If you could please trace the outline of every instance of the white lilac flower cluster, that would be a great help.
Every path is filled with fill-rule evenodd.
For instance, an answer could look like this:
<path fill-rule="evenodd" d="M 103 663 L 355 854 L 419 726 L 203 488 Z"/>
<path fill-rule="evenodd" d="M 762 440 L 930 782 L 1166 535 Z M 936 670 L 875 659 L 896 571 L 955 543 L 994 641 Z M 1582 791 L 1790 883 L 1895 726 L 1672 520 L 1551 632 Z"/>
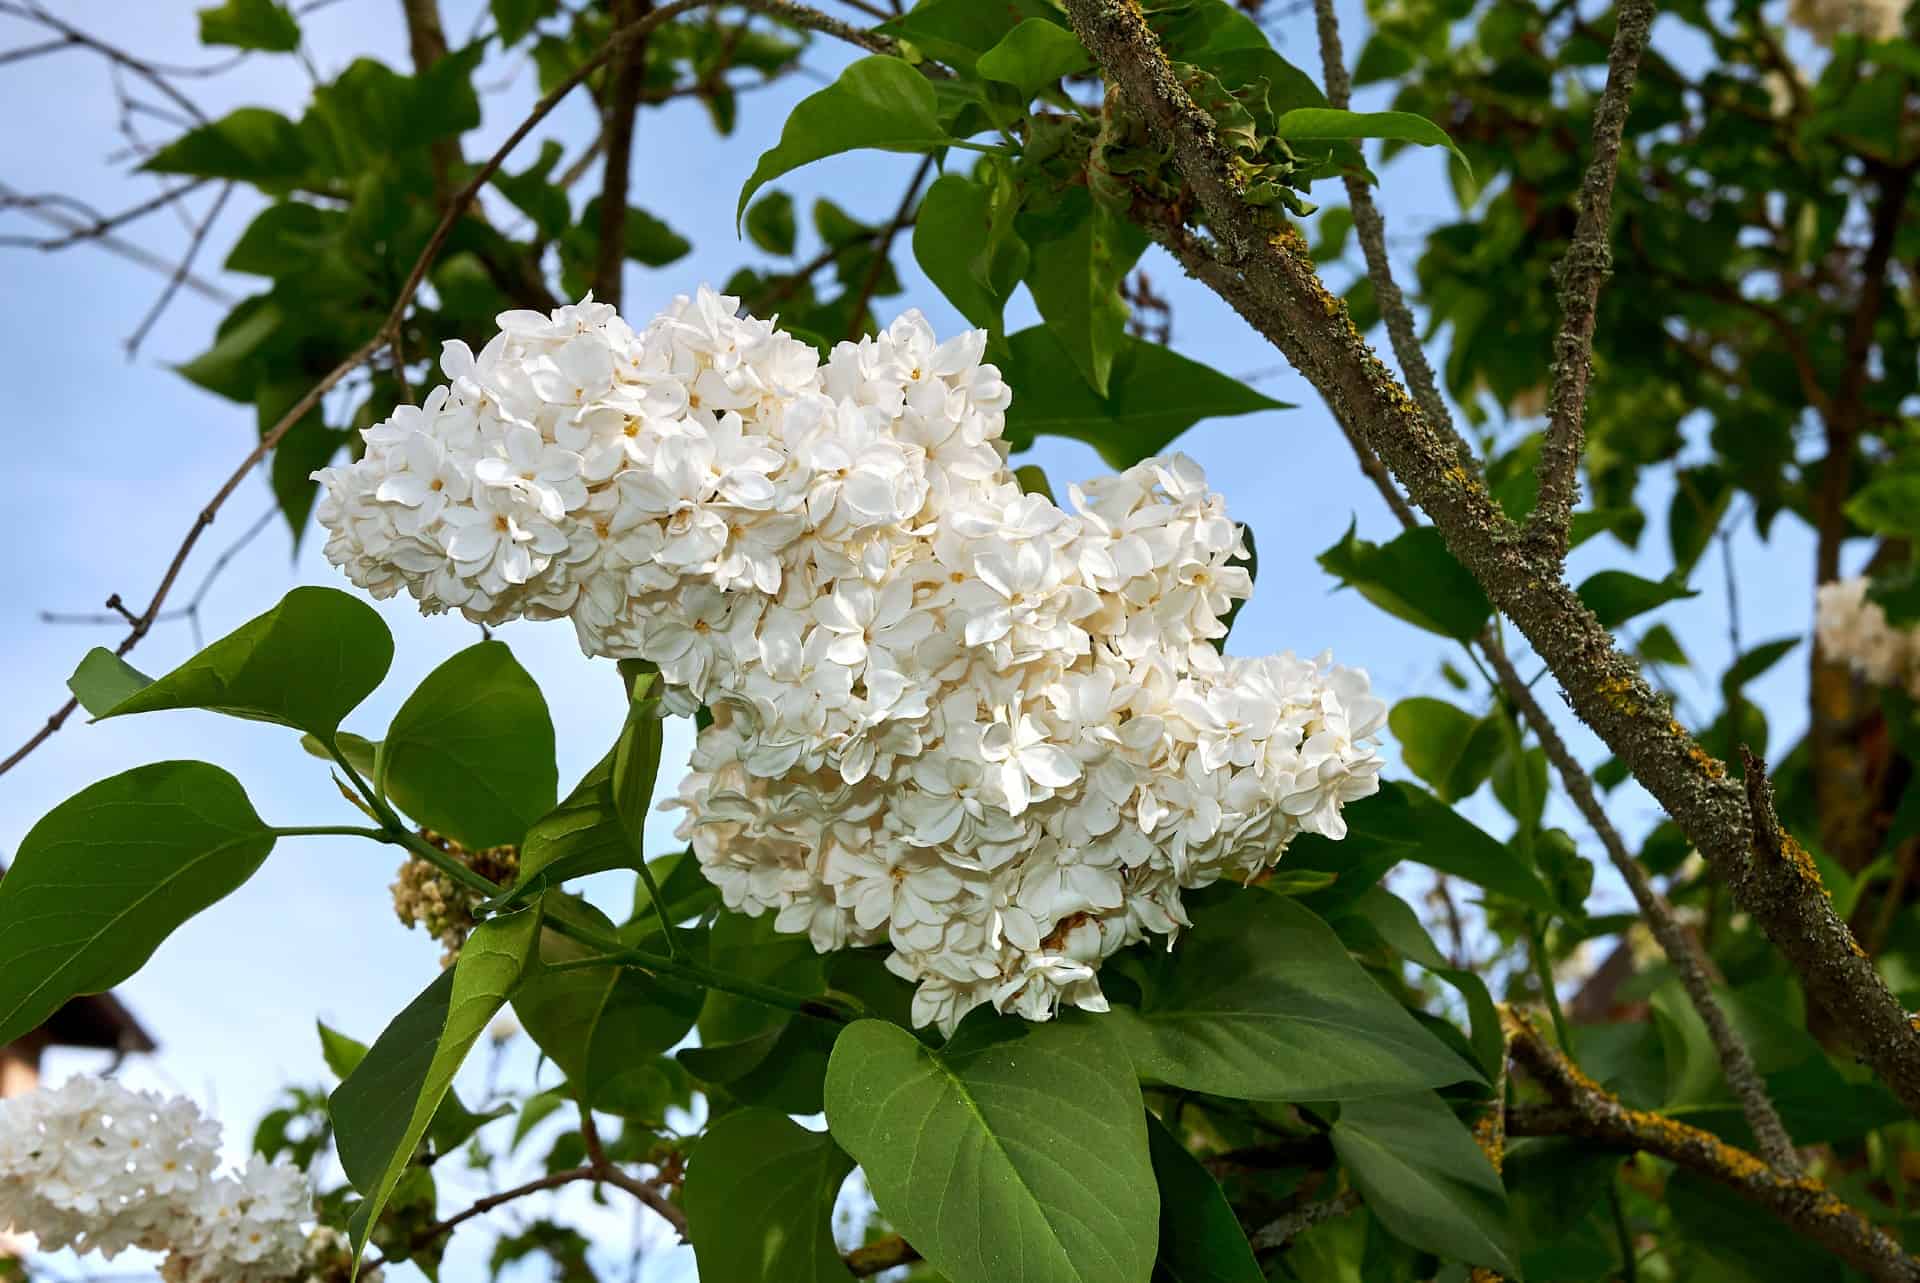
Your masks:
<path fill-rule="evenodd" d="M 1251 591 L 1241 533 L 1192 460 L 1173 454 L 1073 488 L 1068 511 L 1016 483 L 1001 436 L 1011 395 L 974 331 L 940 344 L 918 312 L 827 357 L 704 289 L 636 331 L 592 300 L 545 315 L 511 311 L 482 353 L 449 343 L 441 364 L 451 383 L 367 432 L 363 459 L 321 472 L 328 558 L 377 597 L 408 590 L 428 612 L 456 609 L 477 622 L 569 616 L 586 652 L 657 664 L 670 710 L 712 709 L 677 800 L 693 851 L 729 907 L 808 934 L 819 951 L 885 942 L 892 970 L 918 984 L 913 1019 L 949 1028 L 978 1003 L 1046 1020 L 1060 1003 L 1104 1007 L 1094 969 L 1119 947 L 1185 926 L 1180 890 L 1261 872 L 1299 831 L 1343 836 L 1342 805 L 1376 790 L 1383 710 L 1362 673 L 1321 660 L 1222 658 L 1223 616 Z"/>
<path fill-rule="evenodd" d="M 219 1127 L 189 1101 L 129 1089 L 108 1079 L 75 1076 L 64 1084 L 0 1102 L 0 1227 L 34 1235 L 41 1250 L 97 1251 L 110 1258 L 130 1248 L 169 1254 L 160 1271 L 167 1283 L 283 1283 L 301 1274 L 309 1240 L 300 1223 L 311 1219 L 311 1193 L 299 1169 L 254 1155 L 237 1175 L 218 1174 Z"/>
<path fill-rule="evenodd" d="M 1858 576 L 1821 585 L 1816 593 L 1816 634 L 1820 647 L 1830 659 L 1847 662 L 1853 670 L 1870 683 L 1883 686 L 1903 686 L 1916 698 L 1920 698 L 1920 629 L 1895 625 L 1889 620 L 1882 606 L 1869 597 L 1870 579 Z"/>
<path fill-rule="evenodd" d="M 1806 31 L 1822 44 L 1830 45 L 1842 34 L 1854 34 L 1870 40 L 1892 40 L 1901 34 L 1910 0 L 1791 0 L 1788 20 Z"/>

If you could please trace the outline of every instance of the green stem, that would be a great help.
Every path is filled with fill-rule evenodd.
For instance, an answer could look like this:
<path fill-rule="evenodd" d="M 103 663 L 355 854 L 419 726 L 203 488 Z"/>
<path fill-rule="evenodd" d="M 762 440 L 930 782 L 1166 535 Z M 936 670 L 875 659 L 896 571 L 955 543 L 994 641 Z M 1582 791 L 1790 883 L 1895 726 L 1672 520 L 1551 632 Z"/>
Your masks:
<path fill-rule="evenodd" d="M 644 854 L 637 841 L 630 841 L 630 846 L 634 848 L 639 874 L 649 894 L 651 904 L 658 919 L 669 955 L 676 958 L 680 956 L 675 927 L 669 919 L 664 900 Z"/>
<path fill-rule="evenodd" d="M 1574 1054 L 1570 1031 L 1556 991 L 1546 950 L 1544 928 L 1538 915 L 1529 915 L 1528 922 L 1531 954 L 1537 978 L 1550 1014 L 1556 1037 L 1563 1051 L 1571 1058 Z"/>
<path fill-rule="evenodd" d="M 1014 156 L 1018 154 L 1016 150 L 1002 146 L 990 145 L 958 140 L 946 140 L 940 145 L 948 147 L 977 152 L 983 154 L 1001 156 Z"/>
<path fill-rule="evenodd" d="M 718 971 L 691 961 L 627 947 L 593 929 L 550 916 L 544 925 L 560 933 L 602 951 L 598 956 L 548 964 L 548 970 L 561 971 L 603 966 L 633 967 L 658 975 L 684 979 L 703 986 L 804 1015 L 848 1024 L 855 1016 L 828 999 L 801 995 Z"/>
<path fill-rule="evenodd" d="M 275 837 L 322 836 L 353 836 L 366 838 L 384 843 L 391 842 L 391 837 L 385 830 L 361 826 L 276 826 L 270 830 Z"/>
<path fill-rule="evenodd" d="M 396 828 L 391 831 L 391 839 L 404 846 L 460 885 L 486 899 L 497 896 L 503 888 L 428 842 L 410 829 Z"/>
<path fill-rule="evenodd" d="M 1630 1227 L 1626 1218 L 1624 1204 L 1619 1191 L 1619 1179 L 1617 1171 L 1609 1180 L 1608 1193 L 1616 1234 L 1619 1240 L 1622 1258 L 1622 1283 L 1637 1283 L 1637 1264 Z"/>

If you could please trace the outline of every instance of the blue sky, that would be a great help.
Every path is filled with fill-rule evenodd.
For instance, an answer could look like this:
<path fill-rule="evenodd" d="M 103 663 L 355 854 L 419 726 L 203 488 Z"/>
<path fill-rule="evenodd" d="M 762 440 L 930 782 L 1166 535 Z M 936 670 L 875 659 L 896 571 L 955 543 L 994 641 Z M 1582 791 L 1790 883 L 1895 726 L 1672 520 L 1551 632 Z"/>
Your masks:
<path fill-rule="evenodd" d="M 252 411 L 201 392 L 167 368 L 203 349 L 224 309 L 184 291 L 133 362 L 122 349 L 163 280 L 92 246 L 52 255 L 9 249 L 0 259 L 1 428 L 12 462 L 0 477 L 0 540 L 12 578 L 0 608 L 0 661 L 8 676 L 0 752 L 28 736 L 65 697 L 64 681 L 88 646 L 117 641 L 118 630 L 45 626 L 40 610 L 96 610 L 111 592 L 142 604 L 194 515 L 254 441 Z M 283 1084 L 322 1079 L 314 1017 L 367 1039 L 435 974 L 438 946 L 394 922 L 387 889 L 394 867 L 388 849 L 336 838 L 285 841 L 251 883 L 180 930 L 121 992 L 163 1046 L 128 1077 L 193 1095 L 226 1123 L 235 1151 Z M 1202 424 L 1181 441 L 1260 538 L 1259 588 L 1235 624 L 1236 652 L 1333 650 L 1342 663 L 1367 667 L 1385 699 L 1442 691 L 1436 668 L 1451 649 L 1341 591 L 1313 562 L 1357 518 L 1362 536 L 1385 540 L 1397 529 L 1314 394 L 1233 314 L 1154 250 L 1144 264 L 1175 307 L 1174 345 L 1229 374 L 1264 372 L 1261 389 L 1300 408 Z M 324 769 L 283 729 L 193 712 L 71 725 L 0 781 L 0 856 L 53 804 L 102 777 L 163 757 L 201 757 L 234 771 L 270 823 L 352 823 Z M 634 200 L 696 241 L 693 255 L 663 270 L 629 269 L 626 309 L 636 317 L 757 255 L 731 233 L 735 194 L 790 105 L 815 85 L 799 79 L 743 98 L 739 134 L 717 141 L 697 104 L 678 104 L 642 116 L 634 160 Z M 19 127 L 0 132 L 0 180 L 19 190 L 69 192 L 111 212 L 154 193 L 151 180 L 127 174 L 108 75 L 99 59 L 71 50 L 0 70 L 0 100 Z M 606 750 L 621 715 L 612 665 L 582 660 L 567 626 L 521 623 L 499 633 L 542 685 L 556 721 L 563 788 Z M 1737 546 L 1747 645 L 1809 627 L 1811 543 L 1787 518 L 1766 547 L 1747 536 Z M 279 524 L 236 557 L 202 607 L 209 639 L 260 613 L 297 583 L 343 584 L 308 538 L 295 557 Z M 393 673 L 348 725 L 374 737 L 413 686 L 440 661 L 478 638 L 473 627 L 381 604 L 397 642 Z M 201 64 L 191 2 L 67 3 L 61 14 L 160 61 Z M 406 66 L 397 3 L 343 0 L 305 19 L 310 52 L 326 75 L 363 53 Z M 1383 169 L 1383 201 L 1402 281 L 1410 281 L 1421 232 L 1454 214 L 1438 157 L 1413 154 Z M 866 154 L 825 161 L 781 182 L 805 206 L 822 193 L 878 223 L 892 212 L 914 159 Z M 252 102 L 297 112 L 310 86 L 293 58 L 258 57 L 196 87 L 211 114 Z M 1695 659 L 1716 674 L 1727 658 L 1725 593 L 1716 555 L 1696 573 L 1700 596 L 1665 613 Z M 484 68 L 487 146 L 513 126 L 535 93 L 529 64 L 496 57 Z M 1575 578 L 1608 563 L 1663 575 L 1666 493 L 1655 484 L 1641 497 L 1652 519 L 1642 559 L 1603 539 L 1576 553 Z M 189 592 L 217 553 L 271 505 L 263 476 L 245 482 L 203 540 L 182 582 Z M 1755 687 L 1782 744 L 1804 724 L 1804 650 Z M 257 285 L 217 266 L 254 209 L 236 197 L 209 241 L 200 271 L 238 297 Z M 1089 448 L 1050 440 L 1028 456 L 1061 485 L 1103 469 Z M 161 625 L 132 658 L 144 671 L 164 672 L 193 650 L 185 624 Z M 962 322 L 901 254 L 906 294 L 881 308 L 923 307 L 944 335 Z M 186 229 L 165 212 L 127 229 L 126 238 L 170 257 L 185 245 Z M 1273 24 L 1281 52 L 1306 69 L 1319 67 L 1308 13 Z M 577 95 L 535 137 L 559 137 L 573 154 L 591 133 L 587 106 Z M 1612 799 L 1622 827 L 1639 832 L 1656 816 L 1652 801 L 1629 786 Z M 445 0 L 454 43 L 475 26 L 477 0 Z M 38 39 L 25 25 L 0 18 L 0 50 Z M 661 1254 L 646 1277 L 685 1277 L 683 1253 Z M 1342 4 L 1350 54 L 1362 45 L 1360 5 Z M 822 45 L 808 61 L 829 74 L 846 56 Z M 1590 765 L 1606 754 L 1576 727 L 1574 747 Z M 613 903 L 626 898 L 624 874 L 595 883 Z M 689 736 L 676 724 L 667 757 L 683 762 Z M 1502 821 L 1484 798 L 1469 807 L 1497 833 Z M 77 1055 L 54 1056 L 53 1075 L 94 1063 Z M 1625 893 L 1605 875 L 1596 896 L 1619 905 Z M 667 822 L 648 832 L 653 850 L 671 850 Z M 36 230 L 27 220 L 5 214 L 3 231 Z M 1033 319 L 1023 300 L 1010 322 Z"/>

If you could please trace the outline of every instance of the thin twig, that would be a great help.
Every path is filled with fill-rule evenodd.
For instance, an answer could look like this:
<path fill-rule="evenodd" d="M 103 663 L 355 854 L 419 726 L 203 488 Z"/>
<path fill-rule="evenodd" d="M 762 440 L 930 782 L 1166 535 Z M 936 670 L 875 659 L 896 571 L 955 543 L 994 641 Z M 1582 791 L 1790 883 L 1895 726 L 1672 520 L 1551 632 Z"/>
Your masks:
<path fill-rule="evenodd" d="M 219 217 L 233 190 L 233 183 L 224 183 L 210 210 L 195 228 L 186 250 L 162 291 L 124 345 L 129 361 L 135 357 L 144 339 L 161 317 L 188 277 L 208 234 Z"/>
<path fill-rule="evenodd" d="M 1591 782 L 1490 629 L 1480 638 L 1481 648 L 1500 681 L 1500 686 L 1532 729 L 1570 797 L 1600 841 L 1614 867 L 1626 883 L 1653 935 L 1674 967 L 1691 1002 L 1709 1033 L 1726 1077 L 1738 1100 L 1763 1156 L 1789 1177 L 1802 1171 L 1800 1159 L 1743 1039 L 1733 1028 L 1712 988 L 1712 964 L 1693 935 L 1684 927 L 1633 856 L 1599 800 Z"/>
<path fill-rule="evenodd" d="M 23 242 L 24 246 L 44 251 L 57 251 L 84 240 L 98 237 L 177 201 L 208 183 L 212 179 L 200 178 L 162 191 L 155 196 L 115 215 L 98 217 L 88 224 L 70 230 L 63 236 Z"/>
<path fill-rule="evenodd" d="M 864 330 L 862 323 L 881 277 L 888 265 L 893 242 L 903 227 L 909 225 L 920 190 L 933 169 L 935 157 L 928 155 L 918 165 L 896 210 L 877 238 L 873 250 L 873 259 L 854 297 L 848 324 L 847 339 L 857 339 Z"/>
<path fill-rule="evenodd" d="M 47 207 L 49 203 L 67 200 L 52 194 L 45 197 L 27 196 L 0 182 L 0 207 L 17 209 L 22 213 L 43 223 L 70 232 L 84 228 L 84 222 Z M 177 265 L 158 254 L 111 234 L 100 234 L 86 238 L 86 242 L 155 272 L 171 275 L 177 271 Z M 184 287 L 216 303 L 230 307 L 238 301 L 233 296 L 201 277 L 189 275 L 181 281 Z M 0 237 L 0 245 L 38 249 L 37 239 L 24 237 Z M 89 210 L 87 218 L 100 218 L 96 211 Z"/>
<path fill-rule="evenodd" d="M 1593 119 L 1593 154 L 1581 186 L 1579 215 L 1571 246 L 1556 268 L 1563 319 L 1555 338 L 1547 428 L 1537 468 L 1538 499 L 1525 524 L 1525 537 L 1562 560 L 1567 553 L 1573 510 L 1578 500 L 1578 472 L 1584 444 L 1584 421 L 1599 293 L 1613 270 L 1610 245 L 1611 203 L 1630 100 L 1654 15 L 1653 0 L 1624 0 L 1616 7 L 1616 27 L 1609 55 L 1607 79 Z"/>
<path fill-rule="evenodd" d="M 1293 1238 L 1319 1224 L 1349 1214 L 1360 1206 L 1361 1198 L 1356 1190 L 1348 1189 L 1324 1201 L 1309 1204 L 1275 1219 L 1249 1236 L 1249 1244 L 1257 1251 L 1275 1250 L 1285 1247 Z"/>
<path fill-rule="evenodd" d="M 1471 444 L 1458 434 L 1418 336 L 1412 312 L 1392 273 L 1387 251 L 1384 221 L 1363 176 L 1349 173 L 1343 175 L 1356 236 L 1361 246 L 1376 299 L 1394 353 L 1419 408 L 1435 427 L 1454 431 L 1464 466 L 1477 466 Z M 1336 109 L 1347 110 L 1351 95 L 1351 81 L 1344 62 L 1343 48 L 1333 0 L 1313 0 L 1328 102 Z"/>

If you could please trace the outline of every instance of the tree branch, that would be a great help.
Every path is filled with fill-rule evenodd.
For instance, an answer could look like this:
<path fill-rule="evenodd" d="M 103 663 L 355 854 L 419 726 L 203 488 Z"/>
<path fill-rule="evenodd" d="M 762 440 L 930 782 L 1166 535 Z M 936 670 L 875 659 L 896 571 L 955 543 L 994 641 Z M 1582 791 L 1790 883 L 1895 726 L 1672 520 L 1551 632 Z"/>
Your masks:
<path fill-rule="evenodd" d="M 1548 1045 L 1528 1021 L 1503 1006 L 1503 1023 L 1508 1027 L 1513 1056 L 1548 1093 L 1554 1104 L 1511 1108 L 1506 1129 L 1513 1136 L 1572 1135 L 1619 1150 L 1649 1153 L 1713 1180 L 1772 1213 L 1787 1226 L 1880 1283 L 1913 1283 L 1920 1278 L 1920 1263 L 1814 1179 L 1782 1174 L 1751 1154 L 1723 1142 L 1710 1133 L 1653 1113 L 1631 1109 L 1586 1077 L 1559 1052 Z"/>
<path fill-rule="evenodd" d="M 1622 137 L 1641 56 L 1645 49 L 1653 17 L 1653 0 L 1625 0 L 1616 7 L 1616 28 L 1609 55 L 1607 80 L 1593 120 L 1593 154 L 1580 189 L 1580 212 L 1573 240 L 1557 271 L 1563 320 L 1555 339 L 1548 425 L 1537 468 L 1539 498 L 1526 523 L 1526 537 L 1557 560 L 1566 556 L 1573 509 L 1578 499 L 1578 470 L 1584 443 L 1584 419 L 1599 292 L 1613 270 L 1610 246 L 1611 199 L 1618 167 Z"/>
<path fill-rule="evenodd" d="M 1591 779 L 1581 767 L 1491 632 L 1481 638 L 1482 648 L 1509 698 L 1533 730 L 1576 806 L 1592 828 L 1629 889 L 1662 950 L 1676 970 L 1687 995 L 1704 1024 L 1758 1146 L 1769 1162 L 1786 1175 L 1799 1175 L 1802 1163 L 1744 1042 L 1731 1025 L 1712 988 L 1712 964 L 1629 851 L 1595 793 Z"/>
<path fill-rule="evenodd" d="M 1764 1154 L 1783 1171 L 1796 1175 L 1800 1161 L 1744 1042 L 1732 1028 L 1713 993 L 1709 977 L 1711 964 L 1631 855 L 1599 801 L 1590 780 L 1510 660 L 1491 626 L 1477 640 L 1509 701 L 1533 729 L 1576 806 L 1593 829 L 1633 895 L 1654 936 L 1675 967 L 1718 1052 L 1724 1070 Z M 1368 271 L 1396 356 L 1429 423 L 1452 429 L 1452 420 L 1417 337 L 1414 317 L 1395 281 L 1386 252 L 1384 221 L 1362 180 L 1348 176 L 1347 183 L 1355 225 L 1366 253 Z M 1350 92 L 1332 0 L 1314 0 L 1330 103 L 1345 109 Z M 1351 431 L 1346 431 L 1364 469 L 1386 493 L 1405 526 L 1416 523 L 1374 455 Z M 1610 127 L 1616 154 L 1627 94 L 1621 92 L 1618 117 Z M 1471 449 L 1455 434 L 1460 453 L 1471 459 Z M 1606 221 L 1603 216 L 1598 225 L 1603 255 Z M 1499 1168 L 1498 1142 L 1489 1154 Z M 1597 119 L 1596 137 L 1608 132 Z M 1609 190 L 1612 182 L 1610 167 L 1604 177 Z"/>
<path fill-rule="evenodd" d="M 1519 628 L 1563 685 L 1573 707 L 1657 799 L 1806 981 L 1810 994 L 1909 1109 L 1920 1114 L 1920 1035 L 1868 960 L 1850 947 L 1839 961 L 1822 955 L 1829 945 L 1853 939 L 1828 900 L 1795 862 L 1756 859 L 1744 798 L 1719 762 L 1700 749 L 1566 581 L 1559 560 L 1532 552 L 1480 480 L 1463 470 L 1453 449 L 1354 329 L 1345 309 L 1319 280 L 1300 234 L 1247 203 L 1211 121 L 1181 86 L 1139 10 L 1123 0 L 1068 0 L 1075 29 L 1109 75 L 1111 86 L 1168 147 L 1218 241 L 1215 256 L 1195 265 L 1198 273 L 1303 373 L 1341 419 L 1381 458 L 1439 529 L 1450 551 Z"/>
<path fill-rule="evenodd" d="M 622 302 L 627 207 L 634 133 L 645 73 L 647 42 L 644 38 L 632 41 L 611 69 L 602 135 L 605 139 L 604 181 L 599 203 L 598 254 L 593 278 L 595 298 L 618 308 Z M 622 21 L 632 21 L 651 9 L 653 0 L 614 0 L 614 6 Z"/>
<path fill-rule="evenodd" d="M 1356 1190 L 1348 1189 L 1324 1201 L 1309 1204 L 1277 1218 L 1249 1236 L 1249 1244 L 1255 1251 L 1283 1249 L 1292 1239 L 1319 1224 L 1348 1214 L 1358 1208 L 1362 1199 Z"/>
<path fill-rule="evenodd" d="M 1393 275 L 1387 249 L 1384 221 L 1364 177 L 1348 173 L 1343 177 L 1355 230 L 1391 346 L 1417 403 L 1432 425 L 1454 431 L 1452 419 L 1416 331 L 1413 314 Z M 1335 109 L 1346 110 L 1350 104 L 1351 89 L 1333 0 L 1313 0 L 1328 100 Z M 1470 445 L 1456 434 L 1457 450 L 1465 467 L 1477 468 L 1477 459 Z"/>

